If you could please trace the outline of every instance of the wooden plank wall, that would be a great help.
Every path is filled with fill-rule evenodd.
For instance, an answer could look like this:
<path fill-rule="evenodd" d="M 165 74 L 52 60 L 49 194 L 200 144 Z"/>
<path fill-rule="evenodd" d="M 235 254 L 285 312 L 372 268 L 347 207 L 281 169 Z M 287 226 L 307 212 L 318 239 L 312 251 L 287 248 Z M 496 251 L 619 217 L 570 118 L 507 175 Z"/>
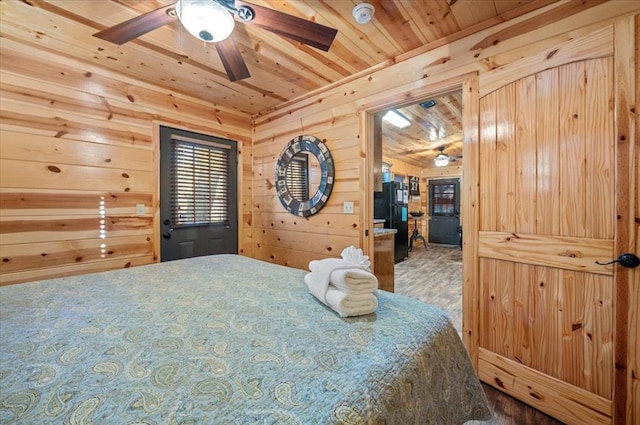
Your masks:
<path fill-rule="evenodd" d="M 159 238 L 156 220 L 159 202 L 157 198 L 158 170 L 157 143 L 153 128 L 159 123 L 227 138 L 239 141 L 242 161 L 240 210 L 242 219 L 240 249 L 245 255 L 252 256 L 251 229 L 251 119 L 248 115 L 136 82 L 99 68 L 70 60 L 46 51 L 35 51 L 3 38 L 0 59 L 0 242 L 0 282 L 4 284 L 146 264 L 159 260 Z M 138 216 L 135 209 L 139 203 L 145 206 L 145 214 Z"/>
<path fill-rule="evenodd" d="M 256 133 L 254 137 L 253 151 L 254 191 L 254 257 L 260 259 L 305 270 L 311 260 L 329 256 L 338 256 L 345 247 L 352 245 L 359 246 L 359 217 L 361 206 L 358 201 L 360 192 L 363 188 L 358 180 L 363 160 L 360 147 L 340 144 L 340 135 L 349 128 L 358 126 L 358 117 L 355 113 L 335 119 L 329 119 L 330 123 L 322 121 L 328 127 L 321 131 L 316 130 L 316 125 L 306 125 L 303 120 L 291 129 L 274 129 L 275 133 L 264 136 Z M 337 171 L 333 189 L 329 201 L 318 214 L 305 218 L 289 214 L 282 206 L 276 195 L 274 184 L 275 164 L 283 147 L 293 138 L 299 135 L 313 135 L 324 141 L 330 151 Z M 354 201 L 354 214 L 343 214 L 343 205 L 345 201 Z"/>
<path fill-rule="evenodd" d="M 592 52 L 575 40 L 613 22 L 619 17 L 640 11 L 640 4 L 624 1 L 602 4 L 563 19 L 548 19 L 561 4 L 554 4 L 445 46 L 436 48 L 416 56 L 398 58 L 395 65 L 370 73 L 364 72 L 341 84 L 336 84 L 293 102 L 287 103 L 254 117 L 255 256 L 260 259 L 304 269 L 310 259 L 338 255 L 343 248 L 351 244 L 365 248 L 371 245 L 365 239 L 364 230 L 372 227 L 359 218 L 364 215 L 364 184 L 367 170 L 359 116 L 360 111 L 372 108 L 395 97 L 398 104 L 405 103 L 413 96 L 449 79 L 472 72 L 486 75 L 486 88 L 528 68 L 535 69 L 591 56 Z M 326 207 L 318 214 L 307 219 L 300 219 L 286 213 L 277 200 L 273 183 L 273 172 L 277 155 L 290 139 L 300 134 L 311 134 L 324 140 L 336 159 L 336 185 Z M 343 201 L 355 201 L 355 215 L 342 214 Z"/>
<path fill-rule="evenodd" d="M 395 175 L 400 175 L 405 177 L 405 183 L 409 175 L 414 176 L 419 176 L 423 168 L 404 162 L 400 159 L 388 156 L 383 153 L 382 161 L 386 163 L 392 164 L 391 168 L 391 172 Z M 384 138 L 383 143 L 384 145 Z"/>

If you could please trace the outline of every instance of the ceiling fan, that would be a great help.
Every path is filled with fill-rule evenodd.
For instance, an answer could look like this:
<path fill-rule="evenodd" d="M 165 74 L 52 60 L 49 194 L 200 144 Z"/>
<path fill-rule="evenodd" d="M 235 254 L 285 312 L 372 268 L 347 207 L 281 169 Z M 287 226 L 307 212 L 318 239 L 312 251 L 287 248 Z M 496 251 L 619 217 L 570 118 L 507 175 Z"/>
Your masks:
<path fill-rule="evenodd" d="M 439 167 L 445 166 L 449 164 L 450 162 L 454 162 L 460 159 L 462 159 L 462 156 L 452 156 L 444 153 L 445 146 L 441 146 L 437 149 L 439 150 L 439 154 L 436 155 L 434 159 L 435 165 Z"/>
<path fill-rule="evenodd" d="M 335 29 L 272 9 L 240 1 L 230 0 L 177 0 L 175 4 L 167 5 L 116 25 L 94 34 L 95 37 L 120 45 L 132 40 L 178 19 L 187 31 L 202 41 L 214 43 L 230 81 L 236 81 L 250 77 L 250 73 L 234 40 L 230 36 L 236 20 L 245 23 L 255 25 L 261 28 L 322 50 L 328 51 L 337 33 Z"/>

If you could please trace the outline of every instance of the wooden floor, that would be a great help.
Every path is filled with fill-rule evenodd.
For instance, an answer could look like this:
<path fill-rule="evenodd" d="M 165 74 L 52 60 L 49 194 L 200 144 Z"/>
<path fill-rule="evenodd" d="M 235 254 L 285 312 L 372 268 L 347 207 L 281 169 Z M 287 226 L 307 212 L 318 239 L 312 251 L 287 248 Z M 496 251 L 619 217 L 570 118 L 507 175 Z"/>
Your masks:
<path fill-rule="evenodd" d="M 499 391 L 488 385 L 483 383 L 483 387 L 487 396 L 491 408 L 494 413 L 494 419 L 487 421 L 470 421 L 465 424 L 468 425 L 562 425 L 563 423 Z"/>
<path fill-rule="evenodd" d="M 425 249 L 420 245 L 409 253 L 409 259 L 395 265 L 395 292 L 416 298 L 434 305 L 446 311 L 455 327 L 461 334 L 462 302 L 461 292 L 462 286 L 462 256 L 459 248 L 435 245 L 430 245 Z M 466 425 L 558 425 L 562 423 L 495 389 L 488 385 L 482 384 L 495 417 L 488 421 L 469 421 Z"/>

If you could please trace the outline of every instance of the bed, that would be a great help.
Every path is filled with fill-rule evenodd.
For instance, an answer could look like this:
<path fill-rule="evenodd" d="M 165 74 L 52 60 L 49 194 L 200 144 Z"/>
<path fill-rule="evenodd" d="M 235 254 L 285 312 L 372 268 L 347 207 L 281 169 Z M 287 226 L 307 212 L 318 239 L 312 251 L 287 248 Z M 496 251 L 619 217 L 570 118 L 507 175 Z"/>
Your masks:
<path fill-rule="evenodd" d="M 486 398 L 458 334 L 442 311 L 410 298 L 379 290 L 379 306 L 374 314 L 343 319 L 310 295 L 303 281 L 304 271 L 234 255 L 214 255 L 113 271 L 0 287 L 0 423 L 7 424 L 283 424 L 461 424 L 470 419 L 490 419 Z"/>

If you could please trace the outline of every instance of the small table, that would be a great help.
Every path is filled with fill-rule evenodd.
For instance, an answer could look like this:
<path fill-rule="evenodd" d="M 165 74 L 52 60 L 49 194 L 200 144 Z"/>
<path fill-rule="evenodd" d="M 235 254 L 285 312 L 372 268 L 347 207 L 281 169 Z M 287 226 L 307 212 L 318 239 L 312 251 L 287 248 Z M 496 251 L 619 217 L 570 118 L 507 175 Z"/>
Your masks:
<path fill-rule="evenodd" d="M 415 226 L 409 242 L 409 251 L 412 251 L 414 241 L 417 240 L 421 240 L 424 245 L 426 251 L 427 247 L 427 246 L 425 238 L 421 235 L 418 229 L 418 225 L 417 222 L 422 219 L 422 216 L 412 216 L 414 215 L 410 216 L 414 219 Z"/>

